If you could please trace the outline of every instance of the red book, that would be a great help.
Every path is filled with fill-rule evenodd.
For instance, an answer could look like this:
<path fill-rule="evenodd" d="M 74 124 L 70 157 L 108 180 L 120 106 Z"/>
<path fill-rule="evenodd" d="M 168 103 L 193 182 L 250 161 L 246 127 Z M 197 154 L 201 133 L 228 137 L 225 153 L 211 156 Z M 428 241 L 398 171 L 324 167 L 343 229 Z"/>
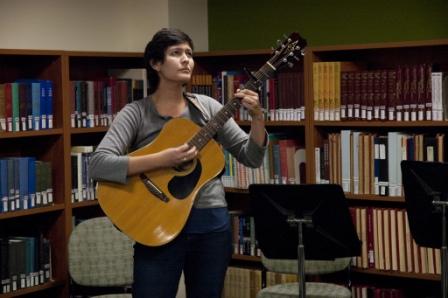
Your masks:
<path fill-rule="evenodd" d="M 388 90 L 387 85 L 388 71 L 386 70 L 383 70 L 379 71 L 379 80 L 378 85 L 380 86 L 374 86 L 375 91 L 373 92 L 378 93 L 379 101 L 379 119 L 382 120 L 387 120 L 388 103 L 387 96 L 387 92 Z"/>
<path fill-rule="evenodd" d="M 414 64 L 409 67 L 410 76 L 409 87 L 409 109 L 410 121 L 415 121 L 418 119 L 417 116 L 418 110 L 417 112 L 418 102 L 418 66 Z"/>
<path fill-rule="evenodd" d="M 367 113 L 367 111 L 369 103 L 369 97 L 370 95 L 367 88 L 369 77 L 369 72 L 367 71 L 363 71 L 360 73 L 359 92 L 360 112 L 361 112 L 360 117 L 360 119 L 364 120 L 368 120 Z"/>
<path fill-rule="evenodd" d="M 410 97 L 411 95 L 410 90 L 411 74 L 410 67 L 406 65 L 402 69 L 402 95 L 403 115 L 403 120 L 405 121 L 409 121 L 410 119 L 410 101 L 411 103 Z"/>
<path fill-rule="evenodd" d="M 375 262 L 374 241 L 374 232 L 373 213 L 373 209 L 372 207 L 368 207 L 366 211 L 367 213 L 367 250 L 368 264 L 368 268 L 375 268 Z"/>
<path fill-rule="evenodd" d="M 388 115 L 387 119 L 391 121 L 392 121 L 396 120 L 396 116 L 397 94 L 397 82 L 396 84 L 397 76 L 397 71 L 395 70 L 390 70 L 388 71 L 387 72 L 387 99 Z"/>
<path fill-rule="evenodd" d="M 347 112 L 348 106 L 348 98 L 349 94 L 348 89 L 348 72 L 341 72 L 340 85 L 341 98 L 340 115 L 340 119 L 343 120 L 347 120 L 348 116 Z"/>
<path fill-rule="evenodd" d="M 360 120 L 361 118 L 361 80 L 362 72 L 358 71 L 354 72 L 353 91 L 353 99 L 354 119 L 356 120 Z"/>
<path fill-rule="evenodd" d="M 433 115 L 432 96 L 432 66 L 429 64 L 425 64 L 424 67 L 425 76 L 424 77 L 424 100 L 425 102 L 426 120 L 443 120 L 441 119 L 434 119 Z"/>
<path fill-rule="evenodd" d="M 424 64 L 420 64 L 418 65 L 417 74 L 417 120 L 421 121 L 426 119 L 426 110 L 425 105 L 426 101 L 425 96 L 425 84 L 426 86 L 425 79 L 425 66 Z"/>
<path fill-rule="evenodd" d="M 403 94 L 403 67 L 399 66 L 396 71 L 396 99 L 396 120 L 398 121 L 402 121 L 403 119 L 403 101 L 404 103 Z"/>

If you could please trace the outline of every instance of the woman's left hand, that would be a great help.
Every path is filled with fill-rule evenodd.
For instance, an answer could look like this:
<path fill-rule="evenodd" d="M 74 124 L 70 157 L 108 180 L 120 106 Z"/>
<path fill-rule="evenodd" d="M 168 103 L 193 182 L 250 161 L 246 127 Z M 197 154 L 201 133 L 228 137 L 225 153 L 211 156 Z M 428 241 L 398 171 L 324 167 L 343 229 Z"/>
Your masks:
<path fill-rule="evenodd" d="M 260 104 L 259 99 L 258 93 L 255 92 L 248 89 L 241 89 L 243 90 L 238 89 L 236 93 L 233 95 L 236 97 L 241 98 L 241 104 L 248 110 L 249 114 L 252 118 L 253 119 L 264 120 L 263 111 Z"/>

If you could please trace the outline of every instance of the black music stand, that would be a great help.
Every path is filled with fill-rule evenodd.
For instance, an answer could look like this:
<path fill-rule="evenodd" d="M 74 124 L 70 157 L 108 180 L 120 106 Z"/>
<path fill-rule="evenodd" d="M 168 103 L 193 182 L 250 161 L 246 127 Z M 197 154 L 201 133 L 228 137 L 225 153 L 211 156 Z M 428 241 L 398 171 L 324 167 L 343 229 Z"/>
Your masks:
<path fill-rule="evenodd" d="M 447 256 L 447 227 L 446 208 L 448 204 L 448 164 L 446 163 L 415 161 L 406 160 L 401 162 L 402 178 L 409 223 L 411 233 L 417 244 L 426 247 L 441 248 L 441 262 L 442 272 L 441 281 L 442 297 L 448 297 L 448 278 L 447 269 L 448 263 Z"/>
<path fill-rule="evenodd" d="M 361 244 L 352 221 L 344 194 L 340 185 L 324 184 L 290 185 L 252 184 L 249 188 L 252 213 L 254 217 L 256 238 L 260 248 L 267 258 L 286 259 L 298 259 L 299 297 L 306 297 L 306 291 L 304 265 L 305 259 L 312 260 L 329 260 L 341 257 L 348 257 L 360 255 Z"/>

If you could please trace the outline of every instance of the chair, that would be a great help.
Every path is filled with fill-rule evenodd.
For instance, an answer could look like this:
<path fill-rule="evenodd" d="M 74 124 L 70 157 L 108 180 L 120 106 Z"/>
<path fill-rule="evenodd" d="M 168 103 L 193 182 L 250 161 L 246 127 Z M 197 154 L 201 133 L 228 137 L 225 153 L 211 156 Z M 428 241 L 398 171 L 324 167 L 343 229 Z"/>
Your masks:
<path fill-rule="evenodd" d="M 77 225 L 71 233 L 68 246 L 69 260 L 69 272 L 71 277 L 76 284 L 85 287 L 90 287 L 96 292 L 101 289 L 100 293 L 108 293 L 109 289 L 113 289 L 119 293 L 93 296 L 97 298 L 129 298 L 133 295 L 124 293 L 130 290 L 133 280 L 133 241 L 117 229 L 115 227 L 107 217 L 99 217 L 86 220 Z"/>
<path fill-rule="evenodd" d="M 76 284 L 85 287 L 89 287 L 93 290 L 107 292 L 114 290 L 122 293 L 101 295 L 92 297 L 99 298 L 129 298 L 133 295 L 124 292 L 130 292 L 131 287 L 133 280 L 133 246 L 134 242 L 116 228 L 107 217 L 98 217 L 85 220 L 77 225 L 70 236 L 68 247 L 69 257 L 69 272 L 71 277 Z M 182 273 L 176 298 L 184 298 L 185 294 L 184 275 Z"/>
<path fill-rule="evenodd" d="M 347 298 L 351 297 L 351 292 L 347 287 L 331 283 L 317 282 L 306 282 L 306 298 Z M 351 258 L 347 257 L 345 258 L 338 258 L 334 260 L 306 260 L 304 265 L 306 274 L 312 275 L 333 273 L 346 269 L 350 264 Z M 263 289 L 257 294 L 257 298 L 281 298 L 298 297 L 299 293 L 299 284 L 296 282 L 292 283 L 285 283 L 267 287 Z M 270 259 L 262 255 L 262 263 L 267 270 L 280 273 L 288 273 L 297 274 L 298 270 L 298 260 L 282 259 Z"/>

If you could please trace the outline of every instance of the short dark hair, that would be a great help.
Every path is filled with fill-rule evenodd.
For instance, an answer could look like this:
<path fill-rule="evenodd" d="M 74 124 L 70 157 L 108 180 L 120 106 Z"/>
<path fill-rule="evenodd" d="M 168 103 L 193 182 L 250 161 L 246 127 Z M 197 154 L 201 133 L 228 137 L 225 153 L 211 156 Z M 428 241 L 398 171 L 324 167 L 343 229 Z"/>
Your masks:
<path fill-rule="evenodd" d="M 144 62 L 147 73 L 149 93 L 150 95 L 156 91 L 159 84 L 159 77 L 157 72 L 151 67 L 151 63 L 163 62 L 165 57 L 165 52 L 168 47 L 179 44 L 184 43 L 188 43 L 193 50 L 193 43 L 190 37 L 185 33 L 178 29 L 164 28 L 154 34 L 152 38 L 146 46 L 144 54 Z"/>

